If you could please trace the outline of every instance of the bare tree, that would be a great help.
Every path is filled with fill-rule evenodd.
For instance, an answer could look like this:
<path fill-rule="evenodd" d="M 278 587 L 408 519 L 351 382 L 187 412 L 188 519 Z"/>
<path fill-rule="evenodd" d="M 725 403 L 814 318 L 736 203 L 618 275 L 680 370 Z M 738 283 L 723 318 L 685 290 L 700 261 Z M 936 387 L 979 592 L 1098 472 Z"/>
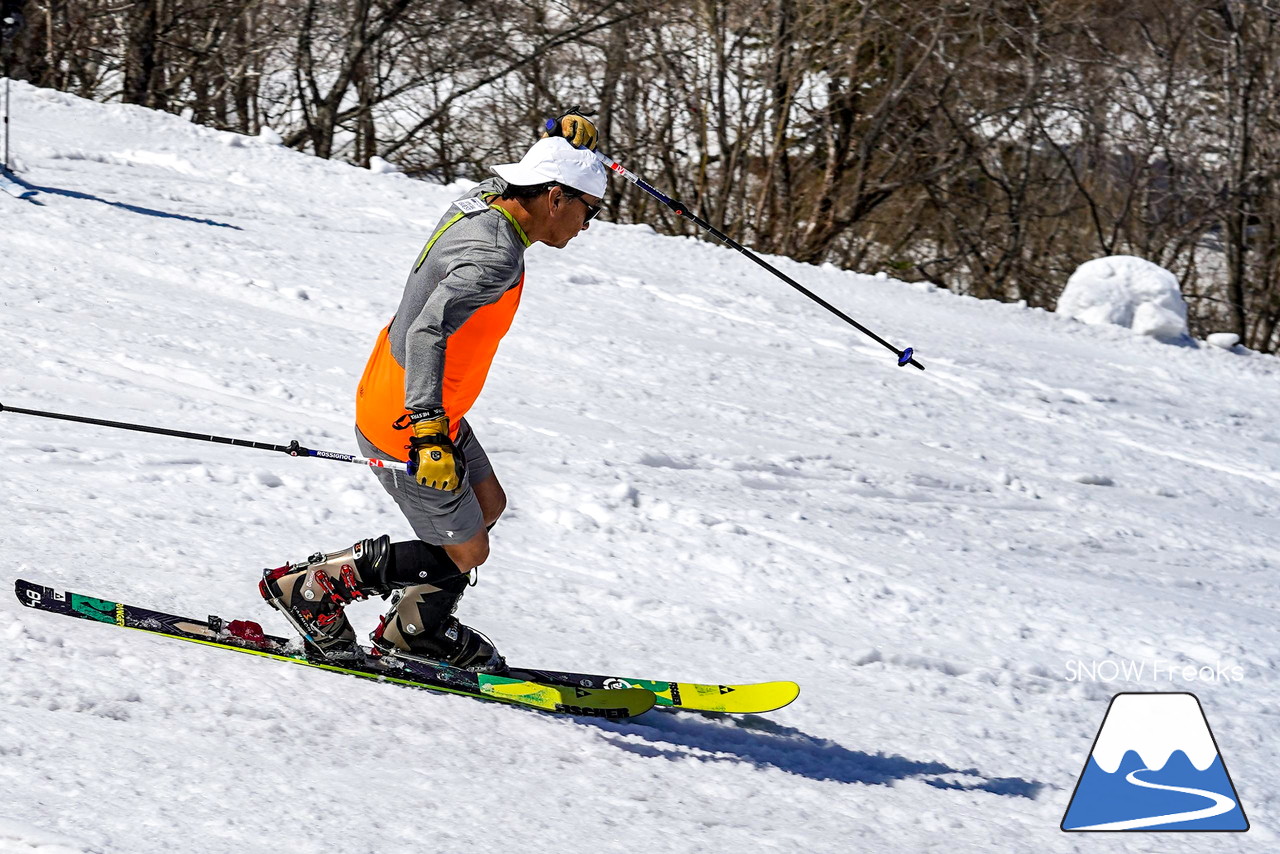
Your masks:
<path fill-rule="evenodd" d="M 216 127 L 253 134 L 271 126 L 294 148 L 367 165 L 375 155 L 394 160 L 411 175 L 447 181 L 486 174 L 488 164 L 518 156 L 544 119 L 577 104 L 594 110 L 608 150 L 744 242 L 764 251 L 934 281 L 966 293 L 1051 307 L 1070 272 L 1082 261 L 1105 254 L 1136 253 L 1176 272 L 1188 299 L 1193 332 L 1233 328 L 1249 346 L 1273 352 L 1280 342 L 1280 11 L 1271 0 L 650 0 L 111 0 L 25 0 L 26 29 L 11 45 L 13 73 L 39 85 L 164 109 Z M 651 221 L 665 230 L 697 232 L 643 192 L 627 184 L 607 203 L 613 219 Z"/>

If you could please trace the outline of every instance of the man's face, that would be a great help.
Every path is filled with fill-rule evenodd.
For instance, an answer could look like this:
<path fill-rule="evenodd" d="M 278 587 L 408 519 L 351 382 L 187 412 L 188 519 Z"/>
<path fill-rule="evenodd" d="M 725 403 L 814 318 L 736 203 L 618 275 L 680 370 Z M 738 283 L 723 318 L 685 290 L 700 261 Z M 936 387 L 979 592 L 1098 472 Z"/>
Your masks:
<path fill-rule="evenodd" d="M 566 194 L 561 187 L 553 187 L 548 193 L 547 200 L 549 211 L 550 234 L 543 242 L 558 248 L 564 248 L 570 240 L 589 227 L 588 217 L 592 216 L 592 210 L 601 203 L 602 198 L 590 195 L 572 196 Z"/>

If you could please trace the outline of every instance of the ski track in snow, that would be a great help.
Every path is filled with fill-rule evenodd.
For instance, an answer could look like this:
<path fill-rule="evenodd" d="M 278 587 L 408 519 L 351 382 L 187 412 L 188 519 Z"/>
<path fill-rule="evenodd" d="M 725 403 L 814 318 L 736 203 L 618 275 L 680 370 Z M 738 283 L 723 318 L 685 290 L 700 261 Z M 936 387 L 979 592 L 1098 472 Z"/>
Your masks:
<path fill-rule="evenodd" d="M 745 851 L 1149 851 L 1142 836 L 1074 838 L 1057 827 L 1108 700 L 1116 690 L 1193 690 L 1200 696 L 1252 821 L 1249 834 L 1161 835 L 1162 852 L 1274 848 L 1280 760 L 1276 743 L 1280 365 L 1274 358 L 1156 341 L 1031 310 L 779 259 L 780 267 L 897 345 L 913 345 L 928 371 L 899 371 L 890 355 L 727 248 L 599 221 L 565 251 L 531 248 L 524 304 L 471 418 L 511 499 L 489 562 L 459 611 L 518 663 L 693 680 L 796 679 L 803 689 L 795 704 L 772 715 L 722 719 L 654 713 L 626 723 L 572 720 L 350 680 L 25 611 L 10 597 L 0 641 L 0 851 L 89 852 L 407 850 L 424 840 L 459 850 L 501 850 L 563 838 L 588 838 L 594 850 Z M 353 453 L 353 387 L 427 234 L 457 190 L 326 162 L 133 107 L 100 105 L 14 83 L 14 142 L 20 177 L 41 190 L 42 207 L 0 196 L 0 403 Z M 259 569 L 408 526 L 365 469 L 357 467 L 0 413 L 1 538 L 14 576 L 199 617 L 212 612 L 287 630 L 254 592 Z M 1242 666 L 1243 682 L 1068 682 L 1066 661 L 1111 658 Z M 358 631 L 374 627 L 378 604 L 351 609 Z"/>

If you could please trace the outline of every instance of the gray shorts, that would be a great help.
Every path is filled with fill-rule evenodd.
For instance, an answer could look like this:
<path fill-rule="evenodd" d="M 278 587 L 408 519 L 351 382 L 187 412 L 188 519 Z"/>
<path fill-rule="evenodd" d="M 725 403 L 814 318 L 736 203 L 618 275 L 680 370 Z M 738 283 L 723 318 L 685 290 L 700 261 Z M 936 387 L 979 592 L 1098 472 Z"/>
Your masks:
<path fill-rule="evenodd" d="M 472 486 L 494 475 L 487 455 L 464 417 L 461 422 L 455 444 L 465 460 L 465 474 L 462 487 L 454 493 L 422 486 L 407 474 L 404 462 L 396 460 L 370 443 L 357 427 L 356 432 L 358 447 L 364 456 L 389 461 L 393 464 L 384 468 L 370 467 L 372 471 L 397 504 L 420 540 L 437 545 L 461 544 L 485 528 L 481 507 Z"/>

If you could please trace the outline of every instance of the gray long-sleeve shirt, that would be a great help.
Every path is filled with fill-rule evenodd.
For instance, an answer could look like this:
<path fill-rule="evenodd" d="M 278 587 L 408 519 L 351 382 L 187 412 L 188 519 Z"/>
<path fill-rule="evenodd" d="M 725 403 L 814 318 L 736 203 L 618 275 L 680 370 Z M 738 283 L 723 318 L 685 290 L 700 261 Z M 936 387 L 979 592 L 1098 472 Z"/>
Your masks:
<path fill-rule="evenodd" d="M 490 178 L 452 205 L 433 232 L 433 240 L 419 257 L 409 277 L 389 334 L 392 355 L 405 370 L 405 406 L 411 410 L 424 410 L 444 405 L 446 350 L 450 338 L 481 308 L 497 302 L 523 280 L 524 252 L 530 242 L 521 228 L 503 212 L 480 203 L 482 198 L 501 193 L 506 185 L 500 178 Z"/>

